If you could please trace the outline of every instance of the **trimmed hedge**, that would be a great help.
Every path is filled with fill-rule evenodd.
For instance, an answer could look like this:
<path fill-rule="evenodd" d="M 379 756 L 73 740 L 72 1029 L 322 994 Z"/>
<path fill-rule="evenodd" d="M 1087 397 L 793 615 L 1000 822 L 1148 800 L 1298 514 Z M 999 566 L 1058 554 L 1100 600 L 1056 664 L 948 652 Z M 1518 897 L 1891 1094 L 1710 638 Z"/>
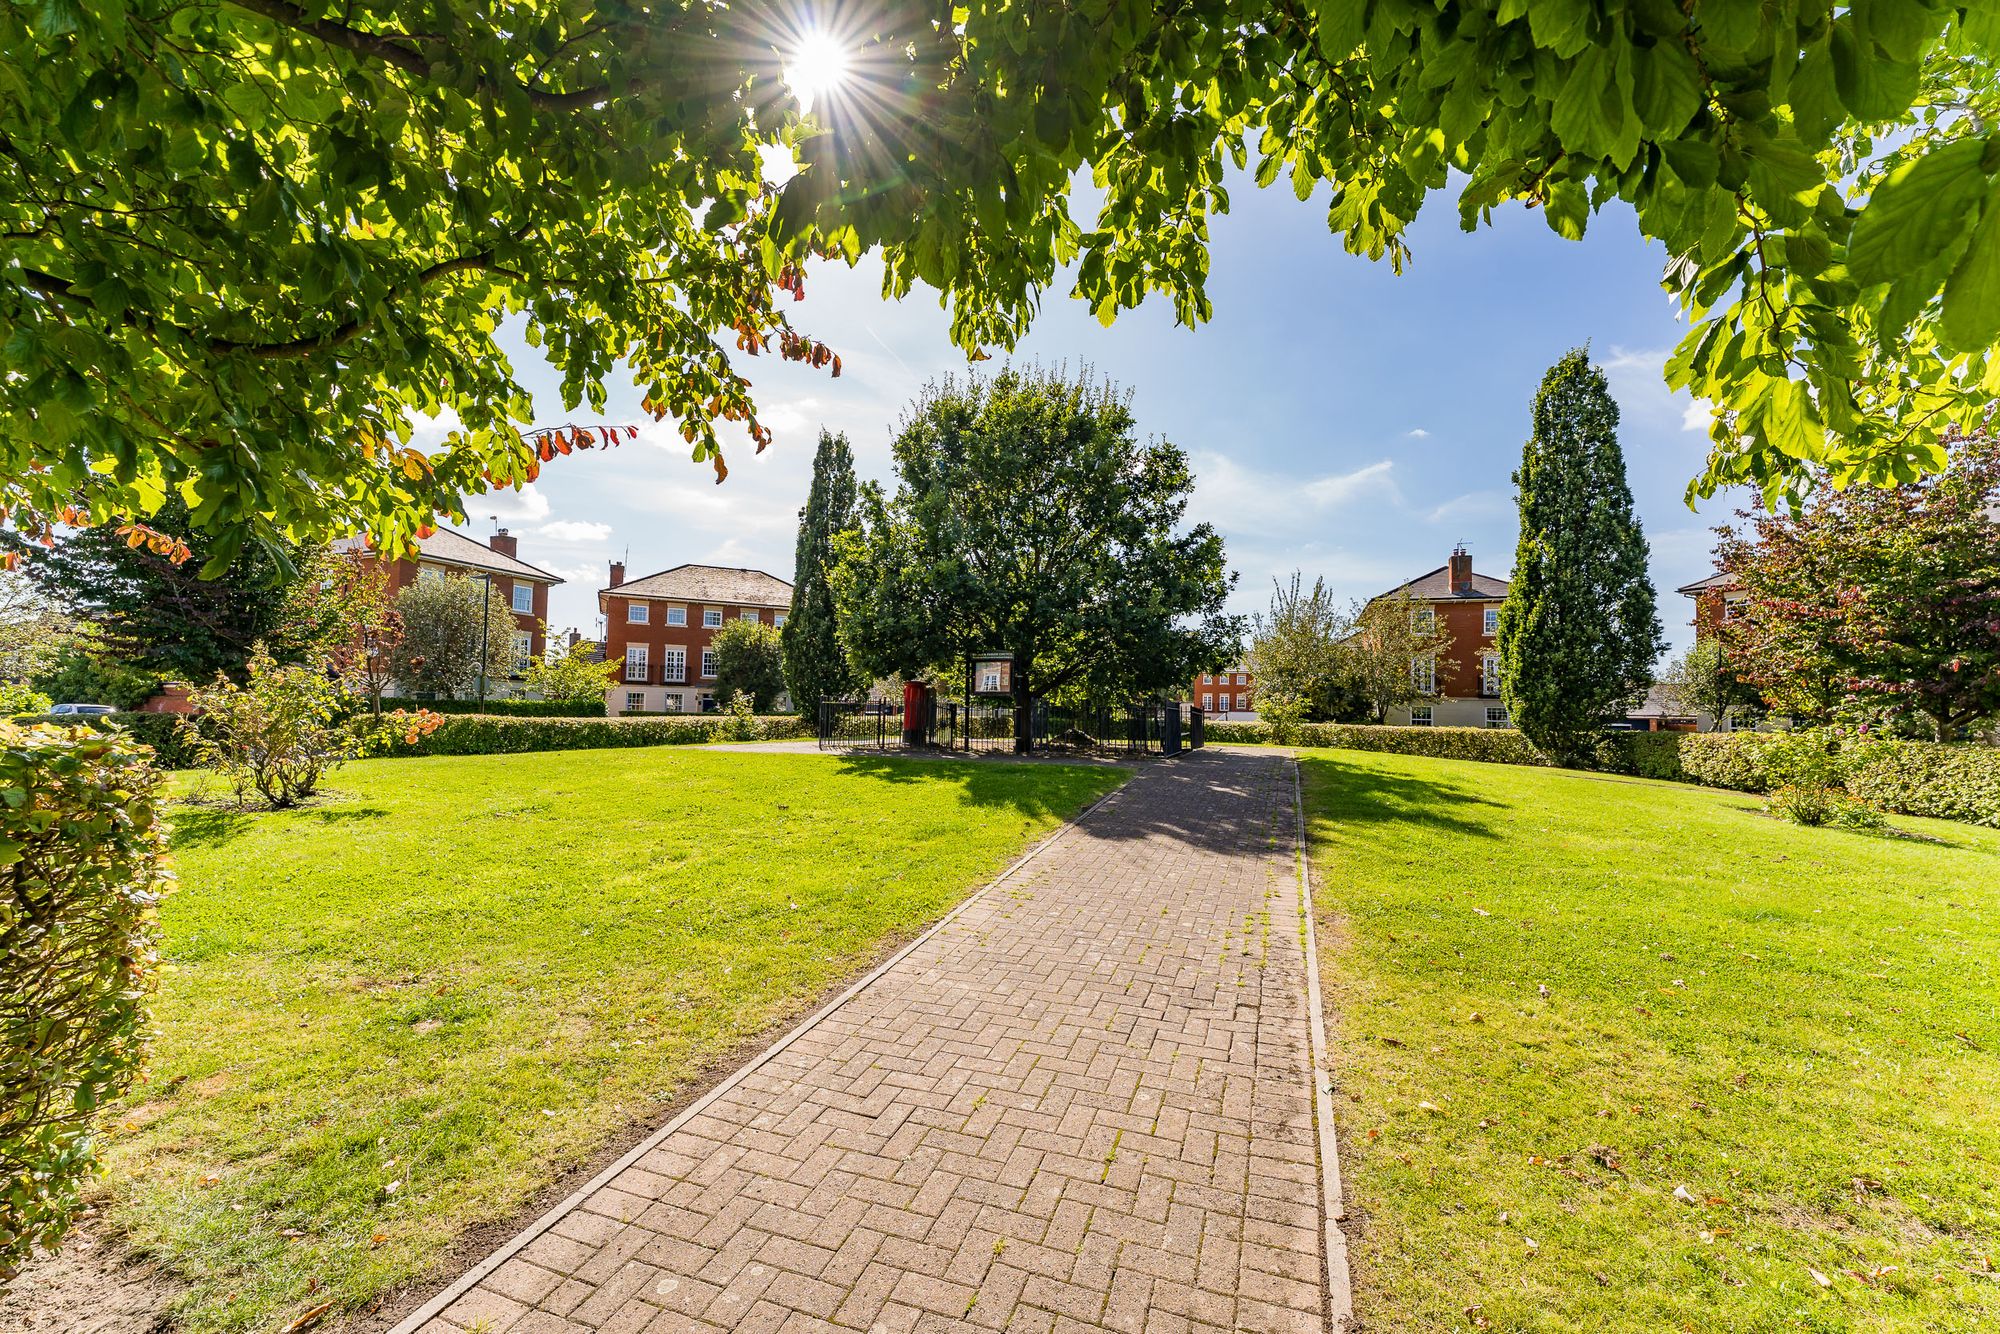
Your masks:
<path fill-rule="evenodd" d="M 119 731 L 152 748 L 154 764 L 159 768 L 174 769 L 193 767 L 196 761 L 191 749 L 178 730 L 178 724 L 185 715 L 138 712 L 134 711 L 103 715 L 43 715 L 19 717 L 12 721 L 20 725 L 82 726 L 101 732 Z"/>
<path fill-rule="evenodd" d="M 726 713 L 622 718 L 532 718 L 461 715 L 450 717 L 435 731 L 411 745 L 399 745 L 384 753 L 391 755 L 433 755 L 464 756 L 581 749 L 716 743 L 733 739 L 737 720 Z M 758 717 L 759 739 L 776 740 L 811 738 L 817 733 L 798 715 Z"/>
<path fill-rule="evenodd" d="M 1946 744 L 1867 737 L 1853 732 L 1818 731 L 1737 733 L 1609 732 L 1599 742 L 1597 768 L 1608 772 L 1756 793 L 1803 782 L 1832 787 L 1890 812 L 2000 827 L 2000 749 L 1972 743 Z M 1549 763 L 1517 730 L 1403 727 L 1316 723 L 1300 725 L 1295 745 L 1534 765 Z M 1263 723 L 1217 722 L 1205 724 L 1205 740 L 1218 743 L 1270 743 L 1270 727 Z"/>
<path fill-rule="evenodd" d="M 160 780 L 143 749 L 113 729 L 19 725 L 0 722 L 0 986 L 0 1284 L 8 1280 L 33 1247 L 53 1247 L 76 1214 L 79 1186 L 97 1167 L 92 1130 L 98 1108 L 130 1086 L 144 1058 L 150 1033 L 146 1003 L 157 978 L 156 904 L 170 887 L 165 830 L 154 800 Z"/>
<path fill-rule="evenodd" d="M 1333 748 L 1526 765 L 1542 765 L 1548 762 L 1518 731 L 1503 729 L 1369 725 L 1321 722 L 1300 724 L 1293 745 L 1315 748 Z M 1270 725 L 1262 722 L 1215 722 L 1204 724 L 1204 741 L 1218 743 L 1260 744 L 1272 742 Z"/>
<path fill-rule="evenodd" d="M 385 697 L 381 704 L 385 713 L 399 708 L 413 712 L 422 709 L 447 715 L 484 715 L 518 717 L 554 717 L 601 718 L 607 716 L 603 698 L 579 701 L 554 701 L 514 698 L 490 699 L 483 704 L 476 700 L 425 700 Z M 367 707 L 363 701 L 359 710 L 366 713 Z"/>

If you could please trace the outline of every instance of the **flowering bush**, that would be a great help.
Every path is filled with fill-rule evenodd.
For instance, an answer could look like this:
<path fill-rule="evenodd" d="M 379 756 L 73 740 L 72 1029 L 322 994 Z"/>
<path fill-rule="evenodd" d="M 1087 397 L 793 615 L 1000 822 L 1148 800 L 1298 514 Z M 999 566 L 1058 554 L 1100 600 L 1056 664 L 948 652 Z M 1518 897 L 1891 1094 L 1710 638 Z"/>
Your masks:
<path fill-rule="evenodd" d="M 213 685 L 191 692 L 190 700 L 196 712 L 180 724 L 198 761 L 230 779 L 241 801 L 252 788 L 273 808 L 288 807 L 313 794 L 325 774 L 361 752 L 365 735 L 345 720 L 346 701 L 337 682 L 326 673 L 298 664 L 278 665 L 260 641 L 249 658 L 247 683 L 241 686 L 219 674 Z"/>

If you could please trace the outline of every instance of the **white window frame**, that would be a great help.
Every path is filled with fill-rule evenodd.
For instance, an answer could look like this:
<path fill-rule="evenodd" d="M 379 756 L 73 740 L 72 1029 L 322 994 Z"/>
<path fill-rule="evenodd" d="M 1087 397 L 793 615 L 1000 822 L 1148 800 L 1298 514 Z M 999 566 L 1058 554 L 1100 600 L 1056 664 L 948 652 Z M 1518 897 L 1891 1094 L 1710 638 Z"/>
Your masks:
<path fill-rule="evenodd" d="M 645 697 L 643 692 L 637 691 L 627 691 L 625 695 L 625 703 L 624 712 L 644 712 Z"/>
<path fill-rule="evenodd" d="M 668 693 L 663 696 L 663 712 L 683 712 L 683 695 L 679 693 Z"/>
<path fill-rule="evenodd" d="M 761 617 L 759 612 L 754 609 L 744 609 L 739 612 L 739 619 L 746 622 L 755 623 L 761 623 Z"/>
<path fill-rule="evenodd" d="M 687 608 L 683 606 L 669 606 L 666 610 L 665 625 L 672 627 L 681 627 L 687 625 Z"/>
<path fill-rule="evenodd" d="M 1497 636 L 1499 608 L 1490 606 L 1483 609 L 1482 627 L 1483 633 L 1487 637 Z"/>
<path fill-rule="evenodd" d="M 628 603 L 627 612 L 627 624 L 649 624 L 650 614 L 649 605 L 643 602 L 633 601 Z"/>
<path fill-rule="evenodd" d="M 517 614 L 533 614 L 534 606 L 534 588 L 532 584 L 517 581 L 512 584 L 510 601 L 511 609 Z"/>
<path fill-rule="evenodd" d="M 1202 684 L 1206 685 L 1210 685 L 1214 684 L 1214 675 L 1211 673 L 1204 673 L 1201 679 Z"/>
<path fill-rule="evenodd" d="M 702 627 L 710 629 L 720 628 L 724 622 L 724 610 L 720 608 L 704 608 L 702 614 Z"/>
<path fill-rule="evenodd" d="M 1436 669 L 1436 660 L 1434 655 L 1413 657 L 1411 664 L 1411 678 L 1413 686 L 1420 694 L 1433 695 L 1437 694 Z"/>
<path fill-rule="evenodd" d="M 1481 690 L 1483 694 L 1498 695 L 1500 688 L 1500 662 L 1498 653 L 1486 653 L 1481 655 Z"/>
<path fill-rule="evenodd" d="M 679 645 L 667 645 L 663 647 L 662 666 L 662 683 L 684 683 L 686 679 L 686 649 Z"/>
<path fill-rule="evenodd" d="M 788 618 L 788 613 L 782 612 L 774 613 L 772 623 L 775 628 L 782 628 L 787 624 Z"/>
<path fill-rule="evenodd" d="M 644 644 L 628 644 L 625 646 L 623 679 L 628 682 L 647 682 L 649 665 L 648 646 Z M 637 675 L 633 674 L 636 665 Z"/>
<path fill-rule="evenodd" d="M 533 659 L 533 637 L 531 632 L 517 628 L 514 632 L 514 665 L 513 669 L 516 674 L 525 674 Z"/>
<path fill-rule="evenodd" d="M 1511 720 L 1505 705 L 1488 705 L 1485 710 L 1485 726 L 1490 729 L 1505 729 L 1511 727 Z"/>
<path fill-rule="evenodd" d="M 1411 707 L 1411 726 L 1434 726 L 1434 718 L 1432 706 L 1428 705 L 1417 705 Z"/>
<path fill-rule="evenodd" d="M 714 649 L 705 646 L 701 651 L 701 677 L 705 680 L 713 680 L 716 676 L 716 663 Z"/>
<path fill-rule="evenodd" d="M 1429 606 L 1410 608 L 1411 626 L 1412 633 L 1428 634 L 1435 633 L 1437 621 L 1436 608 Z"/>
<path fill-rule="evenodd" d="M 1202 708 L 1206 711 L 1212 710 L 1214 706 L 1213 702 L 1214 697 L 1212 692 L 1202 694 Z"/>
<path fill-rule="evenodd" d="M 1238 672 L 1234 674 L 1234 685 L 1241 686 L 1247 684 L 1247 673 Z"/>
<path fill-rule="evenodd" d="M 1247 698 L 1245 694 L 1239 693 L 1234 696 L 1234 708 L 1238 711 L 1247 711 L 1248 707 Z"/>
<path fill-rule="evenodd" d="M 437 566 L 427 565 L 419 565 L 417 573 L 418 582 L 441 580 L 444 576 L 444 571 Z"/>

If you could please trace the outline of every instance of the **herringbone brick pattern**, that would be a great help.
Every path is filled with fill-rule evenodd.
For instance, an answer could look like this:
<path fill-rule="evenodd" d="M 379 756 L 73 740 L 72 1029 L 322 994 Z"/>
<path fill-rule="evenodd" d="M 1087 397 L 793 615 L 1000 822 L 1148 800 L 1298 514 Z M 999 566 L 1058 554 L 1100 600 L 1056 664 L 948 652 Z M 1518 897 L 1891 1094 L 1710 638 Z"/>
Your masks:
<path fill-rule="evenodd" d="M 512 1256 L 422 1328 L 425 1334 L 672 1334 L 677 1331 L 932 1330 L 1316 1330 L 1324 1327 L 1320 1216 L 1288 761 L 1272 756 L 1204 752 L 1148 767 L 1062 839 Z"/>

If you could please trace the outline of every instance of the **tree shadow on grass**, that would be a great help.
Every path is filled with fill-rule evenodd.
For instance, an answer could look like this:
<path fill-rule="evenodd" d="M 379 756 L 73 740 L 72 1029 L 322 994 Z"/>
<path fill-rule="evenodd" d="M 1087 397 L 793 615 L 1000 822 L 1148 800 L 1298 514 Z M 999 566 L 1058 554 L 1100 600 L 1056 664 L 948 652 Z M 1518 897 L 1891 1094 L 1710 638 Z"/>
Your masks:
<path fill-rule="evenodd" d="M 1052 767 L 1048 761 L 1013 762 L 1006 759 L 967 759 L 942 756 L 850 753 L 839 758 L 839 771 L 892 784 L 918 784 L 944 782 L 957 786 L 968 804 L 985 807 L 1002 805 L 1027 816 L 1067 819 L 1076 813 L 1075 800 L 1060 797 L 1051 785 L 1034 781 L 1037 773 Z"/>
<path fill-rule="evenodd" d="M 253 822 L 253 812 L 241 808 L 216 806 L 190 807 L 183 806 L 170 811 L 171 847 L 176 850 L 227 845 L 247 830 Z"/>
<path fill-rule="evenodd" d="M 1502 837 L 1491 815 L 1512 810 L 1510 804 L 1479 793 L 1462 783 L 1439 777 L 1420 778 L 1351 764 L 1328 756 L 1317 755 L 1301 760 L 1309 776 L 1308 819 L 1316 829 L 1359 824 L 1401 824 L 1417 827 L 1426 832 L 1441 832 L 1491 839 Z"/>

